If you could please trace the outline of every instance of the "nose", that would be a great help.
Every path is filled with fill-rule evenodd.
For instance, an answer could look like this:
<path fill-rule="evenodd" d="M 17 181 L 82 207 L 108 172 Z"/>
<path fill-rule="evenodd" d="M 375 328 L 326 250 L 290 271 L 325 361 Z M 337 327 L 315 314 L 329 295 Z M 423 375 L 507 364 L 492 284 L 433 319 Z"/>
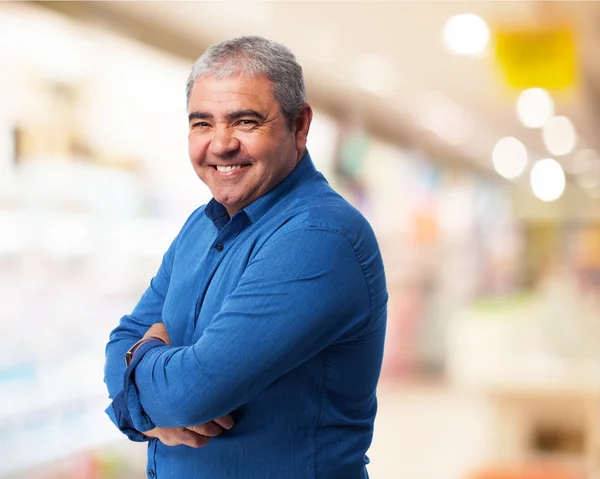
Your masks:
<path fill-rule="evenodd" d="M 211 139 L 210 148 L 211 153 L 217 156 L 225 156 L 238 150 L 240 146 L 239 140 L 236 138 L 231 130 L 225 127 L 220 128 L 215 128 L 213 138 Z"/>

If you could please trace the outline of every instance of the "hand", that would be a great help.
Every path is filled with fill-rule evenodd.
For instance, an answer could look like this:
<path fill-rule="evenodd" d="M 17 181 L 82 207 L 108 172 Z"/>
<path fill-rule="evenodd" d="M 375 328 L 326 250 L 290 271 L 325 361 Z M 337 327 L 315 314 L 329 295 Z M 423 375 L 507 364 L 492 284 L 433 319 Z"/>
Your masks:
<path fill-rule="evenodd" d="M 164 324 L 160 322 L 161 323 L 156 323 L 151 326 L 147 331 L 144 336 L 144 338 L 151 337 L 149 336 L 157 337 L 164 341 L 167 345 L 171 345 L 170 339 Z"/>
<path fill-rule="evenodd" d="M 160 428 L 158 427 L 143 433 L 145 436 L 158 439 L 164 444 L 168 446 L 175 446 L 184 445 L 194 448 L 199 448 L 208 444 L 212 438 L 220 435 L 224 429 L 230 430 L 234 424 L 233 419 L 229 414 L 213 421 L 203 424 L 186 428 Z"/>
<path fill-rule="evenodd" d="M 210 443 L 211 437 L 201 435 L 185 428 L 163 428 L 157 427 L 149 431 L 143 433 L 146 437 L 159 439 L 165 446 L 176 446 L 185 445 L 194 448 L 200 448 Z"/>

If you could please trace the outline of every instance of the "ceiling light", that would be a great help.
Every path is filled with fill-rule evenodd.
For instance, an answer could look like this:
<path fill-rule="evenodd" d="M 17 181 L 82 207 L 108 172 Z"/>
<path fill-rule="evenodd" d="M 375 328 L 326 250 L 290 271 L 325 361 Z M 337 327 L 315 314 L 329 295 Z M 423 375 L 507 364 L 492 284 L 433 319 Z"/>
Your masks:
<path fill-rule="evenodd" d="M 558 156 L 566 155 L 572 151 L 576 144 L 576 136 L 574 127 L 571 121 L 566 116 L 556 116 L 549 119 L 544 126 L 542 131 L 544 143 L 551 154 Z"/>
<path fill-rule="evenodd" d="M 495 146 L 492 154 L 492 158 L 494 167 L 499 174 L 505 178 L 512 179 L 521 175 L 527 165 L 528 157 L 527 150 L 521 141 L 513 137 L 507 137 L 498 141 Z"/>
<path fill-rule="evenodd" d="M 530 88 L 521 93 L 517 101 L 517 112 L 519 119 L 524 126 L 531 128 L 540 128 L 554 115 L 554 103 L 551 97 L 547 91 L 541 88 Z"/>
<path fill-rule="evenodd" d="M 556 160 L 548 158 L 537 161 L 532 168 L 530 176 L 530 182 L 534 195 L 539 199 L 545 202 L 551 202 L 561 197 L 565 188 L 565 177 L 564 172 L 561 166 Z"/>
<path fill-rule="evenodd" d="M 452 53 L 458 55 L 476 55 L 484 51 L 490 39 L 490 31 L 485 21 L 475 14 L 468 13 L 454 16 L 447 20 L 443 28 L 442 40 L 445 47 Z"/>

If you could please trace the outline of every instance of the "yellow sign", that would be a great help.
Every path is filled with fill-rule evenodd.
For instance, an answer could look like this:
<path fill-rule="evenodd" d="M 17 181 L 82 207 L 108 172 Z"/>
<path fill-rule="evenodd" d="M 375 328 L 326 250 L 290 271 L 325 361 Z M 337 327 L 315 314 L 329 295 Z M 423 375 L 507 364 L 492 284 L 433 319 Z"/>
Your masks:
<path fill-rule="evenodd" d="M 569 27 L 557 28 L 522 30 L 516 30 L 502 29 L 495 32 L 495 47 L 496 59 L 502 71 L 506 82 L 511 86 L 521 89 L 535 87 L 557 90 L 569 88 L 576 82 L 576 64 L 575 43 L 573 33 Z"/>

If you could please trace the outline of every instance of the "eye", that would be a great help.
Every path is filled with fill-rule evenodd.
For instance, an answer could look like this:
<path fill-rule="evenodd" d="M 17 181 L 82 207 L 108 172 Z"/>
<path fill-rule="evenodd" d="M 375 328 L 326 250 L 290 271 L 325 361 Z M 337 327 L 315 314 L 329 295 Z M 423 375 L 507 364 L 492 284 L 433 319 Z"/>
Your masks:
<path fill-rule="evenodd" d="M 251 127 L 257 125 L 257 121 L 256 120 L 246 119 L 242 119 L 238 121 L 238 125 L 245 127 Z"/>
<path fill-rule="evenodd" d="M 196 122 L 191 125 L 191 128 L 206 128 L 210 126 L 211 125 L 207 122 L 203 121 L 198 121 L 200 122 Z"/>

